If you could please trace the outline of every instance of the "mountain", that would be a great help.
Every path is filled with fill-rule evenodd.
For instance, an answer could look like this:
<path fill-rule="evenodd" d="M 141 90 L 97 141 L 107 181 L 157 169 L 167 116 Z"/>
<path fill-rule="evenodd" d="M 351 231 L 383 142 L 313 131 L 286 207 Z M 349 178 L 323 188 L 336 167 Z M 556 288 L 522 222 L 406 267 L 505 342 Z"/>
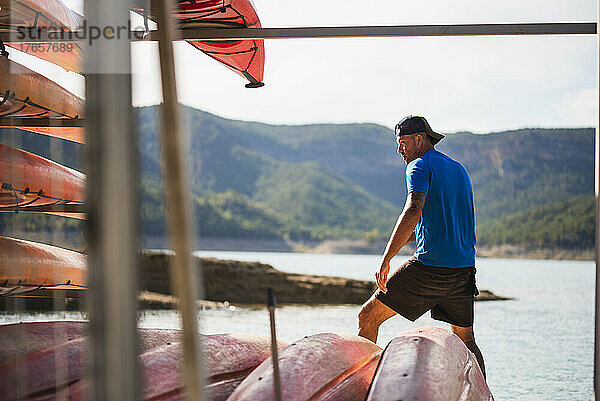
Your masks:
<path fill-rule="evenodd" d="M 495 218 L 515 213 L 534 207 L 568 199 L 578 195 L 593 194 L 594 186 L 594 129 L 527 129 L 482 135 L 477 135 L 466 133 L 450 135 L 440 143 L 439 149 L 463 163 L 469 172 L 473 185 L 478 223 L 484 224 Z"/>
<path fill-rule="evenodd" d="M 219 192 L 230 189 L 266 201 L 263 195 L 257 193 L 257 183 L 274 181 L 265 177 L 281 174 L 281 166 L 303 169 L 306 162 L 317 163 L 325 174 L 344 178 L 394 207 L 396 214 L 403 205 L 406 195 L 404 162 L 396 153 L 394 134 L 389 128 L 371 124 L 327 124 L 294 126 L 276 125 L 230 120 L 197 110 L 186 109 L 187 123 L 191 133 L 192 186 L 200 190 Z M 592 128 L 582 129 L 527 129 L 478 135 L 466 132 L 450 134 L 437 146 L 439 150 L 460 161 L 468 170 L 473 184 L 478 222 L 483 222 L 532 207 L 550 203 L 593 192 L 594 132 Z M 141 109 L 141 121 L 153 120 L 156 113 L 153 108 Z"/>
<path fill-rule="evenodd" d="M 404 161 L 397 155 L 393 132 L 388 128 L 373 124 L 321 124 L 290 126 L 231 120 L 184 106 L 184 119 L 189 135 L 187 147 L 190 171 L 190 194 L 197 219 L 197 233 L 204 237 L 267 238 L 277 239 L 320 240 L 331 238 L 362 238 L 378 234 L 382 237 L 388 236 L 402 208 L 406 194 Z M 594 130 L 590 129 L 527 129 L 478 135 L 466 132 L 447 134 L 436 148 L 458 160 L 468 169 L 474 188 L 478 237 L 481 244 L 509 243 L 519 235 L 501 235 L 519 227 L 541 232 L 536 221 L 545 221 L 553 227 L 561 221 L 558 217 L 551 222 L 545 218 L 550 215 L 561 216 L 586 205 L 579 197 L 592 195 L 594 182 Z M 146 235 L 164 236 L 164 217 L 157 123 L 158 107 L 138 108 L 140 137 L 143 229 Z M 0 129 L 0 143 L 12 144 L 82 171 L 83 146 L 55 139 L 8 129 Z M 526 237 L 532 246 L 574 246 L 566 237 L 541 240 Z M 585 213 L 577 235 L 579 244 L 589 244 L 589 216 Z M 19 217 L 21 225 L 35 226 L 36 222 L 45 227 L 53 225 L 47 216 L 38 220 L 32 217 Z M 9 226 L 11 217 L 0 214 L 0 228 Z"/>
<path fill-rule="evenodd" d="M 491 224 L 479 226 L 477 233 L 479 243 L 486 246 L 512 245 L 521 247 L 540 248 L 587 249 L 594 248 L 595 222 L 595 197 L 590 195 L 586 195 L 533 208 L 494 220 Z"/>
<path fill-rule="evenodd" d="M 320 145 L 315 146 L 310 139 L 319 137 L 313 126 L 300 127 L 301 134 L 294 133 L 294 127 L 276 126 L 227 120 L 198 110 L 186 109 L 185 116 L 192 136 L 188 146 L 190 159 L 190 187 L 193 192 L 201 196 L 231 191 L 245 196 L 247 200 L 265 205 L 284 220 L 290 220 L 300 225 L 312 228 L 313 234 L 308 239 L 321 239 L 325 237 L 362 237 L 365 232 L 375 229 L 385 232 L 389 230 L 389 222 L 397 216 L 397 207 L 372 193 L 370 189 L 359 184 L 363 181 L 375 181 L 376 173 L 366 174 L 368 162 L 361 160 L 357 167 L 343 155 L 340 149 L 330 152 L 330 146 L 323 146 L 325 153 L 319 154 Z M 143 177 L 159 177 L 159 168 L 156 162 L 159 158 L 156 131 L 156 109 L 140 109 Z M 335 126 L 333 145 L 341 141 L 343 130 Z M 386 129 L 382 127 L 368 126 L 377 128 L 375 140 L 381 142 Z M 359 130 L 354 126 L 356 140 L 360 139 Z M 362 147 L 369 146 L 369 140 L 356 145 Z M 358 171 L 362 178 L 357 180 L 353 171 Z M 328 160 L 327 154 L 331 154 L 332 161 Z M 281 129 L 286 135 L 278 135 Z M 358 160 L 362 158 L 348 154 Z M 293 138 L 297 135 L 303 139 Z"/>

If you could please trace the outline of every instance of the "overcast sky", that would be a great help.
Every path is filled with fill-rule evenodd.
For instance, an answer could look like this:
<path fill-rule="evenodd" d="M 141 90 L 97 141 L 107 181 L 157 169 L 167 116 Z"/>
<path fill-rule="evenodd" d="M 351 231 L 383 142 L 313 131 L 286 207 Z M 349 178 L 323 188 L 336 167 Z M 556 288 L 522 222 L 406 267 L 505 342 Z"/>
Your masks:
<path fill-rule="evenodd" d="M 570 127 L 595 126 L 597 117 L 597 45 L 595 36 L 538 36 L 528 37 L 399 38 L 266 40 L 265 88 L 246 89 L 244 79 L 185 43 L 176 45 L 179 96 L 182 103 L 226 117 L 279 124 L 301 124 L 327 122 L 372 122 L 391 127 L 406 114 L 425 115 L 434 129 L 444 132 L 469 131 L 481 133 L 526 127 Z M 254 4 L 264 27 L 303 26 L 532 22 L 596 21 L 596 0 L 506 0 L 500 1 L 448 0 L 385 0 L 368 2 L 353 0 L 255 0 Z M 132 54 L 134 66 L 134 104 L 139 105 L 158 104 L 161 100 L 156 44 L 134 44 Z M 75 92 L 84 93 L 81 81 L 61 71 L 55 71 L 56 79 Z M 77 10 L 79 0 L 64 1 Z"/>

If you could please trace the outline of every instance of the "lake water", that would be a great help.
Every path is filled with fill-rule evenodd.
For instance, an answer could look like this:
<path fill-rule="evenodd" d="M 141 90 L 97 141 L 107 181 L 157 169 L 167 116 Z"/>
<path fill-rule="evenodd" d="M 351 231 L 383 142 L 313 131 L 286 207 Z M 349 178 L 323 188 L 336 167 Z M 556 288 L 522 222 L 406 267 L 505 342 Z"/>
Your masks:
<path fill-rule="evenodd" d="M 594 294 L 594 262 L 551 261 L 479 258 L 477 262 L 477 281 L 479 289 L 488 289 L 499 295 L 514 297 L 512 301 L 476 302 L 475 334 L 485 359 L 489 385 L 497 400 L 588 400 L 592 399 L 593 371 Z M 254 252 L 220 252 L 198 251 L 197 255 L 268 263 L 283 271 L 372 280 L 380 257 L 371 255 L 332 255 Z M 307 335 L 322 332 L 356 333 L 358 305 L 339 305 L 335 306 L 283 306 L 277 309 L 278 338 L 290 342 Z M 231 308 L 203 311 L 201 325 L 202 333 L 236 332 L 269 335 L 269 319 L 265 308 Z M 400 317 L 391 318 L 381 328 L 378 344 L 383 347 L 399 333 L 421 325 L 449 326 L 444 323 L 433 320 L 427 315 L 412 323 Z M 179 327 L 178 315 L 171 311 L 152 311 L 140 313 L 140 325 L 144 327 Z M 40 315 L 0 315 L 0 323 L 19 321 L 62 318 L 71 319 L 85 317 L 75 313 L 56 313 Z M 401 263 L 405 256 L 394 263 Z"/>

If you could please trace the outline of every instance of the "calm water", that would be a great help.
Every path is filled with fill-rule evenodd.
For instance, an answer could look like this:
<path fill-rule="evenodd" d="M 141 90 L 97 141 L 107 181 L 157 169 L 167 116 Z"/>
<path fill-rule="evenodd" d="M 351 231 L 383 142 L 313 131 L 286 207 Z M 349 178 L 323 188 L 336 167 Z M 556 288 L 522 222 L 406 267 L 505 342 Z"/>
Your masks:
<path fill-rule="evenodd" d="M 497 400 L 588 400 L 592 399 L 594 296 L 594 264 L 589 262 L 550 261 L 480 258 L 477 263 L 479 289 L 488 289 L 500 295 L 515 297 L 515 301 L 477 302 L 475 329 L 478 343 L 484 355 L 488 372 L 488 382 Z M 333 275 L 359 279 L 372 279 L 380 257 L 368 255 L 333 255 L 245 252 L 202 252 L 198 255 L 241 260 L 260 261 L 285 271 L 324 275 Z M 309 334 L 331 332 L 356 333 L 358 306 L 343 305 L 339 306 L 283 306 L 277 310 L 277 324 L 279 339 L 290 342 Z M 207 333 L 236 332 L 269 335 L 268 316 L 265 309 L 238 308 L 204 311 L 200 331 Z M 442 327 L 448 326 L 424 316 L 413 323 L 398 317 L 391 319 L 382 326 L 378 343 L 382 347 L 400 332 L 422 325 L 434 325 Z M 140 325 L 146 327 L 179 327 L 177 314 L 170 311 L 144 312 L 140 316 Z M 62 313 L 39 315 L 0 315 L 0 322 L 64 318 L 84 318 L 81 314 Z"/>

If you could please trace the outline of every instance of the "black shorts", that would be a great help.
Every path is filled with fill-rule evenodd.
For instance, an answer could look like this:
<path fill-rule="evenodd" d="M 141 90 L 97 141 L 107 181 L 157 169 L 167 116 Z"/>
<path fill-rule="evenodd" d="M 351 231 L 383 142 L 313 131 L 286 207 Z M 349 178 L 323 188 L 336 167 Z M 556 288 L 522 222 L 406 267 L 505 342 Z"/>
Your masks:
<path fill-rule="evenodd" d="M 418 318 L 430 309 L 432 319 L 444 321 L 457 326 L 468 327 L 473 325 L 474 317 L 474 298 L 478 293 L 475 281 L 475 267 L 458 268 L 436 267 L 424 265 L 415 258 L 411 258 L 396 270 L 389 278 L 387 285 L 388 293 L 383 293 L 378 289 L 375 293 L 376 298 L 399 314 L 412 321 Z"/>

